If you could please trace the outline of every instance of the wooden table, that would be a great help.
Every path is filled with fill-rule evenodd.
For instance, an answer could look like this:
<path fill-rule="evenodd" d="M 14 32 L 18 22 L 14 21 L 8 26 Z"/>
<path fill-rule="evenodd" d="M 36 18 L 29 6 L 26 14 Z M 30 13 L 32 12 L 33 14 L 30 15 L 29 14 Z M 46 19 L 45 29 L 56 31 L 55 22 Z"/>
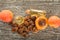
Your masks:
<path fill-rule="evenodd" d="M 51 16 L 52 15 L 56 15 L 60 17 L 60 1 L 58 0 L 49 0 L 51 1 L 47 0 L 46 1 L 44 0 L 0 0 L 0 11 L 6 9 L 10 10 L 14 13 L 15 17 L 17 15 L 23 15 L 24 17 L 25 13 L 23 12 L 27 9 L 31 9 L 30 8 L 34 9 L 45 10 L 47 11 L 47 17 Z M 60 40 L 60 28 L 55 29 L 51 28 L 48 26 L 45 30 L 41 31 L 39 31 L 39 32 L 35 34 L 33 33 L 30 37 L 26 38 L 21 37 L 19 34 L 15 33 L 14 34 L 11 30 L 11 26 L 5 23 L 1 22 L 0 23 L 0 40 Z"/>

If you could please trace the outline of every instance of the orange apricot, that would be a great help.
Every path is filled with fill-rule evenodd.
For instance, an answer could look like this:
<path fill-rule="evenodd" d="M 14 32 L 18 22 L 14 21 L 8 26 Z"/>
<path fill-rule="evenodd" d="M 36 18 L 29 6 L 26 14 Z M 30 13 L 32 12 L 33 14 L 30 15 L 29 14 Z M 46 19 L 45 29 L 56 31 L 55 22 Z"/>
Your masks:
<path fill-rule="evenodd" d="M 2 20 L 4 22 L 11 22 L 13 18 L 13 13 L 9 10 L 2 10 L 0 14 L 0 20 Z"/>
<path fill-rule="evenodd" d="M 60 18 L 56 16 L 51 16 L 48 20 L 49 26 L 54 28 L 58 28 L 60 25 Z"/>

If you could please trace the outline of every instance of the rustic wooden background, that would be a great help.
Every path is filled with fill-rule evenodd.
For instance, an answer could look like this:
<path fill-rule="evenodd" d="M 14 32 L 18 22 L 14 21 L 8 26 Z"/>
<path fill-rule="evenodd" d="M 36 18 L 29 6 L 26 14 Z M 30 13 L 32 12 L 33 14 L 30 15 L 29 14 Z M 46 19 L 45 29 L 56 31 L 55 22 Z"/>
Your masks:
<path fill-rule="evenodd" d="M 47 17 L 51 16 L 52 15 L 56 15 L 60 17 L 60 0 L 0 0 L 0 11 L 6 9 L 10 10 L 14 13 L 15 17 L 17 15 L 23 15 L 24 16 L 25 15 L 24 12 L 26 9 L 30 9 L 31 8 L 35 9 L 46 10 L 47 12 Z M 55 29 L 51 28 L 48 26 L 45 30 L 41 31 L 39 31 L 39 32 L 35 34 L 33 33 L 30 37 L 24 38 L 18 34 L 16 33 L 12 33 L 11 30 L 11 26 L 5 23 L 1 22 L 0 23 L 0 40 L 60 40 L 60 28 Z"/>

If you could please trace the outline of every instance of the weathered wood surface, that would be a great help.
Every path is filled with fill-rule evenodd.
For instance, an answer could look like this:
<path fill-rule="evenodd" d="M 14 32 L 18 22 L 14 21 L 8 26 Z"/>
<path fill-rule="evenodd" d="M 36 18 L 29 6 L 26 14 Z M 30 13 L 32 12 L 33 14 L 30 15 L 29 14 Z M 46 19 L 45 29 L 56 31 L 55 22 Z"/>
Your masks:
<path fill-rule="evenodd" d="M 55 15 L 60 16 L 60 0 L 0 0 L 0 11 L 4 9 L 8 9 L 12 11 L 16 17 L 16 15 L 23 15 L 24 16 L 25 15 L 24 12 L 26 9 L 30 9 L 31 8 L 35 9 L 46 10 L 47 12 L 47 17 L 52 16 L 50 15 Z M 41 31 L 37 32 L 39 33 L 33 34 L 29 37 L 27 38 L 22 38 L 19 34 L 15 33 L 12 33 L 11 30 L 11 26 L 5 23 L 1 22 L 0 23 L 0 40 L 60 40 L 60 28 L 54 29 L 53 29 L 49 27 L 48 26 L 45 30 Z"/>

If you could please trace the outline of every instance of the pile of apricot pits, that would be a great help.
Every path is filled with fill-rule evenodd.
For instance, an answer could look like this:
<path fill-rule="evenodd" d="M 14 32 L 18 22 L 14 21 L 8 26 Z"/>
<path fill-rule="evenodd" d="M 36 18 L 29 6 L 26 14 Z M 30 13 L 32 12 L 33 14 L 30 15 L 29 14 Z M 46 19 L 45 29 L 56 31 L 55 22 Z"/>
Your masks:
<path fill-rule="evenodd" d="M 16 32 L 24 37 L 28 37 L 30 34 L 30 33 L 34 32 L 32 33 L 36 33 L 40 30 L 43 30 L 47 28 L 48 26 L 48 25 L 52 28 L 58 28 L 60 25 L 60 18 L 59 17 L 54 15 L 55 16 L 50 16 L 48 19 L 46 16 L 46 11 L 42 10 L 29 9 L 31 10 L 26 10 L 25 12 L 27 15 L 23 17 L 23 16 L 20 15 L 15 17 L 12 11 L 10 10 L 2 10 L 0 13 L 0 21 L 7 23 L 9 23 L 12 27 L 12 32 Z"/>

